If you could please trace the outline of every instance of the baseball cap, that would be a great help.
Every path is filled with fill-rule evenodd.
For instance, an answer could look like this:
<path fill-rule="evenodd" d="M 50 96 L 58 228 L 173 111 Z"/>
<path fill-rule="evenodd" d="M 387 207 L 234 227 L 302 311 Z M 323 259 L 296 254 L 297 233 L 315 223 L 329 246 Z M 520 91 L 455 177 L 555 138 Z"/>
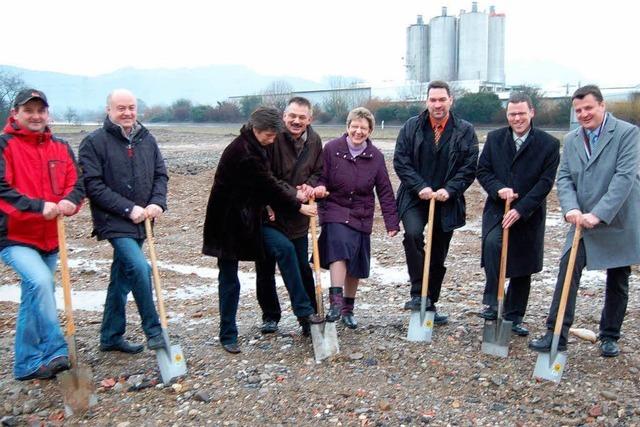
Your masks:
<path fill-rule="evenodd" d="M 17 94 L 14 101 L 14 108 L 25 104 L 33 99 L 40 99 L 44 103 L 46 107 L 49 107 L 45 94 L 41 91 L 34 89 L 24 89 Z"/>

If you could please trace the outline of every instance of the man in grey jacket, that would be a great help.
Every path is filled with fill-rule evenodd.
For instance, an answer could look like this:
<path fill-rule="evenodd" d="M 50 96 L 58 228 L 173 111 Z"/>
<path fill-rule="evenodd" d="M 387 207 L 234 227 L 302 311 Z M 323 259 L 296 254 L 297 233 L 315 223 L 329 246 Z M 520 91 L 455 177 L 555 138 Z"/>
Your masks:
<path fill-rule="evenodd" d="M 579 246 L 564 318 L 559 350 L 566 349 L 567 333 L 574 319 L 576 297 L 582 271 L 586 266 L 589 270 L 606 269 L 605 300 L 600 322 L 601 355 L 607 357 L 616 357 L 619 353 L 618 340 L 628 301 L 628 285 L 631 265 L 640 263 L 640 221 L 637 214 L 640 209 L 640 155 L 640 132 L 637 127 L 616 118 L 607 112 L 600 89 L 594 85 L 587 85 L 576 90 L 572 97 L 573 107 L 581 127 L 567 134 L 564 140 L 563 153 L 557 180 L 558 196 L 565 220 L 573 225 L 567 237 L 561 261 L 557 283 L 547 322 L 547 333 L 541 338 L 530 342 L 529 347 L 537 351 L 549 351 L 569 256 L 569 251 L 576 225 L 583 226 L 583 234 Z"/>

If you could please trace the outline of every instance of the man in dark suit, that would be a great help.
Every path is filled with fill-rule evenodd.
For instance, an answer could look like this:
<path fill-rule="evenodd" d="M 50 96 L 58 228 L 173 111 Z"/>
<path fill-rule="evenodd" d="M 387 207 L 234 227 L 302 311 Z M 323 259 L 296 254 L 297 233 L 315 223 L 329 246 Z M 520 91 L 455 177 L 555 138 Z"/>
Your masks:
<path fill-rule="evenodd" d="M 552 188 L 559 162 L 559 141 L 547 133 L 533 127 L 532 122 L 534 111 L 530 97 L 523 93 L 513 93 L 509 99 L 506 113 L 509 126 L 490 132 L 479 160 L 477 178 L 487 194 L 482 223 L 482 264 L 485 270 L 486 280 L 483 301 L 487 306 L 479 315 L 489 321 L 497 318 L 497 292 L 503 229 L 510 229 L 506 274 L 510 279 L 504 306 L 504 318 L 513 322 L 512 331 L 520 336 L 526 336 L 529 332 L 522 324 L 528 301 L 532 274 L 542 271 L 546 208 L 546 198 Z M 504 210 L 506 200 L 511 202 L 510 210 L 505 214 Z"/>

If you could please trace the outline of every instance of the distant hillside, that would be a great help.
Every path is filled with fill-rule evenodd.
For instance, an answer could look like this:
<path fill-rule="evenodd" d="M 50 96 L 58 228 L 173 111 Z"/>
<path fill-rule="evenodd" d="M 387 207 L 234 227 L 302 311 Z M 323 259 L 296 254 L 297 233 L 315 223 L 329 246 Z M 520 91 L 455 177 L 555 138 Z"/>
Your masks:
<path fill-rule="evenodd" d="M 275 80 L 285 80 L 296 90 L 312 90 L 324 88 L 322 83 L 294 77 L 261 75 L 242 65 L 221 65 L 193 68 L 163 69 L 137 69 L 127 68 L 118 70 L 112 73 L 90 77 L 65 74 L 53 72 L 29 70 L 10 66 L 0 65 L 0 71 L 7 71 L 18 75 L 30 86 L 43 90 L 48 96 L 52 110 L 61 115 L 69 106 L 79 111 L 100 109 L 104 107 L 106 95 L 114 88 L 127 88 L 131 90 L 149 106 L 159 104 L 169 104 L 179 98 L 187 98 L 196 103 L 213 104 L 230 96 L 257 93 L 263 90 Z"/>

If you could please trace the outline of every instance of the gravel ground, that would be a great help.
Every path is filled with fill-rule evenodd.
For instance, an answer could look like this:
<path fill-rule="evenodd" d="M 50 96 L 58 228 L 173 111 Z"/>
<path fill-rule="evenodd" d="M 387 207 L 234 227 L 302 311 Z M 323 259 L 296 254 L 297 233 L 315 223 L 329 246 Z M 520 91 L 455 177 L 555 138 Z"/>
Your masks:
<path fill-rule="evenodd" d="M 596 345 L 570 338 L 567 367 L 560 385 L 531 379 L 537 355 L 527 349 L 527 338 L 513 337 L 508 358 L 500 359 L 480 353 L 483 322 L 479 317 L 484 275 L 479 266 L 481 216 L 484 194 L 476 182 L 467 193 L 468 225 L 454 233 L 439 310 L 450 315 L 450 324 L 435 328 L 432 345 L 405 341 L 409 315 L 401 309 L 409 294 L 401 237 L 387 238 L 380 217 L 375 222 L 372 246 L 374 260 L 372 278 L 361 282 L 355 312 L 361 326 L 354 331 L 338 327 L 341 354 L 320 364 L 314 361 L 311 341 L 300 334 L 283 286 L 278 287 L 284 311 L 278 334 L 261 335 L 252 263 L 242 263 L 242 292 L 238 317 L 242 354 L 233 356 L 224 352 L 217 341 L 218 317 L 215 261 L 200 254 L 201 238 L 206 202 L 219 155 L 234 133 L 224 130 L 155 128 L 155 132 L 170 169 L 170 209 L 156 226 L 157 249 L 170 319 L 169 328 L 172 342 L 181 344 L 189 366 L 189 375 L 170 386 L 160 385 L 155 356 L 151 350 L 133 356 L 99 352 L 98 335 L 111 255 L 109 244 L 91 239 L 89 208 L 67 222 L 72 280 L 80 360 L 92 367 L 99 401 L 85 416 L 65 419 L 61 394 L 56 381 L 16 382 L 12 374 L 14 326 L 19 295 L 16 276 L 4 266 L 0 267 L 0 411 L 1 425 L 52 425 L 75 424 L 127 426 L 138 425 L 424 425 L 640 425 L 640 347 L 638 325 L 640 306 L 637 291 L 638 274 L 635 268 L 619 358 L 603 359 Z M 544 271 L 534 276 L 526 323 L 534 336 L 541 333 L 555 282 L 559 253 L 567 227 L 561 222 L 555 191 L 550 197 Z M 576 326 L 597 330 L 603 299 L 603 272 L 587 272 L 579 292 Z M 134 302 L 129 302 L 127 338 L 141 343 L 143 336 Z M 76 147 L 84 134 L 75 129 L 58 131 Z M 384 152 L 391 170 L 393 139 L 376 142 Z M 399 182 L 391 172 L 394 189 Z"/>

